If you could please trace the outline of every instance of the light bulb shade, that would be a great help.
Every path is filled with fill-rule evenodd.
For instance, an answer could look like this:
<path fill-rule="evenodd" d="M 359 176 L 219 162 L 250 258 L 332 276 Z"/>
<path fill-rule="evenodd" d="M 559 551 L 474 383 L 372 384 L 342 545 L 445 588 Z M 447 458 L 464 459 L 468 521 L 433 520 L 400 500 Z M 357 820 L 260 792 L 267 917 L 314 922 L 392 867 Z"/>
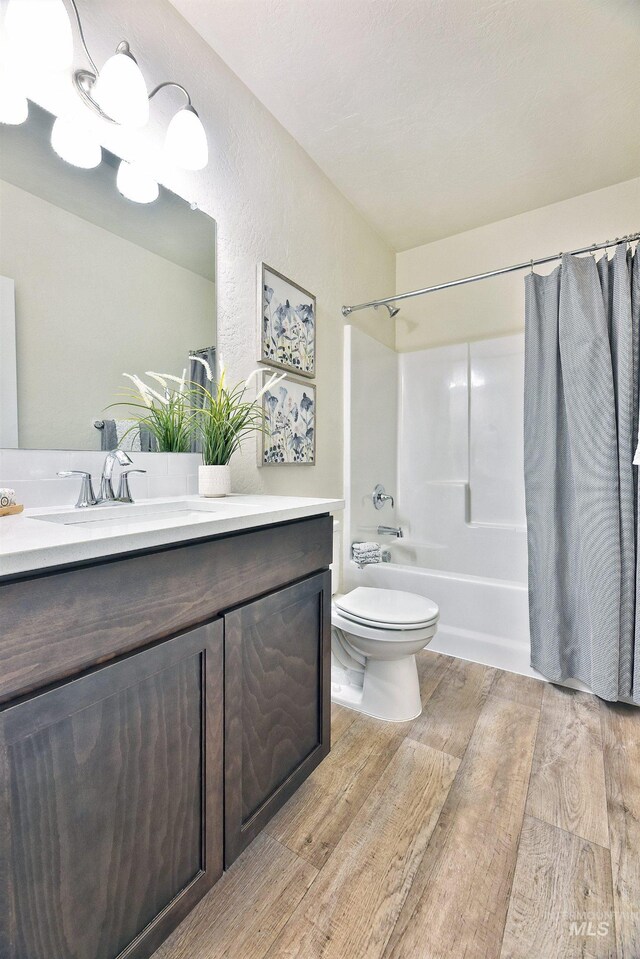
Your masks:
<path fill-rule="evenodd" d="M 7 39 L 12 49 L 13 54 L 28 61 L 31 69 L 62 70 L 70 68 L 73 57 L 73 41 L 70 21 L 62 0 L 9 0 L 4 22 Z"/>
<path fill-rule="evenodd" d="M 54 150 L 63 160 L 75 166 L 86 169 L 92 169 L 100 164 L 102 157 L 101 147 L 98 141 L 78 123 L 67 119 L 58 117 L 54 122 L 51 135 L 51 143 Z"/>
<path fill-rule="evenodd" d="M 18 125 L 26 121 L 28 114 L 28 101 L 26 97 L 22 95 L 9 84 L 2 82 L 0 85 L 0 123 Z"/>
<path fill-rule="evenodd" d="M 117 187 L 121 194 L 128 199 L 138 203 L 150 203 L 157 199 L 159 192 L 159 187 L 156 181 L 136 164 L 122 160 L 119 166 L 117 176 Z"/>
<path fill-rule="evenodd" d="M 174 115 L 168 126 L 165 141 L 165 147 L 166 153 L 171 162 L 184 169 L 193 171 L 203 169 L 208 164 L 208 145 L 205 131 L 197 113 L 191 106 L 187 106 Z"/>
<path fill-rule="evenodd" d="M 149 99 L 144 79 L 136 62 L 129 53 L 119 52 L 107 60 L 99 74 L 92 91 L 92 96 L 106 114 L 113 120 L 122 125 L 137 128 L 145 125 L 149 118 Z"/>

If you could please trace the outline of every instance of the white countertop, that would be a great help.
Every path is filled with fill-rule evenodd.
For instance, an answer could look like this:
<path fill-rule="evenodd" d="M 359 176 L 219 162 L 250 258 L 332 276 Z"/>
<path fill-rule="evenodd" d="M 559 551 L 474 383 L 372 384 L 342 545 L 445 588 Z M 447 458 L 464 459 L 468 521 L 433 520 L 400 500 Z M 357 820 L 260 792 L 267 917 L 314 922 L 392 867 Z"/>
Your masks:
<path fill-rule="evenodd" d="M 193 541 L 203 538 L 318 515 L 343 509 L 343 500 L 299 497 L 236 494 L 217 499 L 205 499 L 198 496 L 186 496 L 141 500 L 133 504 L 119 504 L 78 509 L 42 508 L 25 510 L 21 515 L 0 517 L 0 577 L 33 572 L 94 559 L 116 556 L 143 549 Z"/>

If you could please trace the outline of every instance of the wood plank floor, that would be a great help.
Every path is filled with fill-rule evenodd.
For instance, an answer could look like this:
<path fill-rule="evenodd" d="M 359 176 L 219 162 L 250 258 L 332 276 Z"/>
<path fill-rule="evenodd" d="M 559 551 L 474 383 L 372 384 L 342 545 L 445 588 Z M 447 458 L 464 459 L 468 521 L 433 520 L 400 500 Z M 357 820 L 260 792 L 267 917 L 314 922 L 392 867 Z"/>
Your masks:
<path fill-rule="evenodd" d="M 333 707 L 332 753 L 153 957 L 162 959 L 504 959 L 640 959 L 640 709 L 603 703 L 594 697 L 426 651 L 418 657 L 424 714 L 412 724 L 384 724 L 340 707 Z"/>

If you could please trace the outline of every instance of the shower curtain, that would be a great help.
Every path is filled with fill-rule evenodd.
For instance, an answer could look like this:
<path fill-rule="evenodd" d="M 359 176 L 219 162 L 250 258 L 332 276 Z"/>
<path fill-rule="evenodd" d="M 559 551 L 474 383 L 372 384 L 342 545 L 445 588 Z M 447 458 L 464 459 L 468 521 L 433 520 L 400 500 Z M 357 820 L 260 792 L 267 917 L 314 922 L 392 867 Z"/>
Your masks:
<path fill-rule="evenodd" d="M 525 480 L 529 567 L 529 595 L 532 665 L 551 681 L 581 680 L 603 699 L 613 701 L 624 698 L 640 703 L 640 594 L 638 468 L 632 464 L 638 440 L 638 419 L 640 323 L 640 255 L 619 244 L 612 259 L 563 255 L 561 265 L 548 276 L 526 276 L 525 381 Z"/>

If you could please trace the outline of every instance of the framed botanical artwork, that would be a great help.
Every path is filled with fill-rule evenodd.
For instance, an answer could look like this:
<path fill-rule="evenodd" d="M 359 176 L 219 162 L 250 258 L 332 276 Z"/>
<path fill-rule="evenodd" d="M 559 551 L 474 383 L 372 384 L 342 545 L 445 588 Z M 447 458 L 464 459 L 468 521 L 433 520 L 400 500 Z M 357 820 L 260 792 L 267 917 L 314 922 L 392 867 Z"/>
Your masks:
<path fill-rule="evenodd" d="M 264 431 L 260 434 L 259 447 L 259 465 L 264 466 L 293 465 L 314 465 L 316 461 L 316 388 L 314 384 L 287 376 L 274 386 L 273 390 L 267 390 L 262 397 L 265 425 Z"/>
<path fill-rule="evenodd" d="M 316 371 L 316 297 L 264 263 L 260 270 L 260 362 L 307 377 L 314 378 Z"/>

